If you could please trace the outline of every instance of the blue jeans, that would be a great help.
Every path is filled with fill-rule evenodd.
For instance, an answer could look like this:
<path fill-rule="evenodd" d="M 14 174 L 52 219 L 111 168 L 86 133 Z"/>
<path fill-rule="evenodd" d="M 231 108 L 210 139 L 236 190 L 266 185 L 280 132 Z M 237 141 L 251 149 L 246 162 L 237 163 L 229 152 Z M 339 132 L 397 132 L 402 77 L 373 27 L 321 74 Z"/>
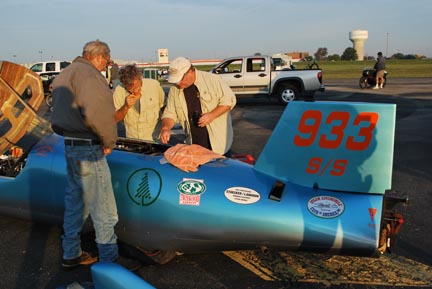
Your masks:
<path fill-rule="evenodd" d="M 108 262 L 115 261 L 118 257 L 117 237 L 114 231 L 114 227 L 118 221 L 117 209 L 111 181 L 111 175 L 106 158 L 103 154 L 102 146 L 98 145 L 88 146 L 65 146 L 65 152 L 67 168 L 67 184 L 65 192 L 65 206 L 62 242 L 63 254 L 63 259 L 73 259 L 82 255 L 81 242 L 81 233 L 82 227 L 89 215 L 91 216 L 96 235 L 96 241 L 99 253 L 99 261 L 104 262 Z"/>

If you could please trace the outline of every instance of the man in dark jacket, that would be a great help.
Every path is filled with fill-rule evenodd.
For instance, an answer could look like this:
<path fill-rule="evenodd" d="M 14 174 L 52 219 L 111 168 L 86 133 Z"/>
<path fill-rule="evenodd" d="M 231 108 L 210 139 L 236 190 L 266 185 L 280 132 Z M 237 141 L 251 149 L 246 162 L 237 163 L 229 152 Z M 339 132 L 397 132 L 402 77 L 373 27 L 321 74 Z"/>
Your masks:
<path fill-rule="evenodd" d="M 113 228 L 118 221 L 117 208 L 111 181 L 111 175 L 106 156 L 112 152 L 117 139 L 117 129 L 114 116 L 115 112 L 112 93 L 106 81 L 101 72 L 105 70 L 110 58 L 110 49 L 106 43 L 98 40 L 86 43 L 83 49 L 82 57 L 78 57 L 65 69 L 57 76 L 53 84 L 53 101 L 52 128 L 58 133 L 64 136 L 67 171 L 67 183 L 65 193 L 65 206 L 62 241 L 63 253 L 62 266 L 66 268 L 92 264 L 98 259 L 82 251 L 80 237 L 83 224 L 89 215 L 92 219 L 96 235 L 96 240 L 100 262 L 115 262 L 119 260 L 117 237 Z"/>
<path fill-rule="evenodd" d="M 376 72 L 376 86 L 373 88 L 376 89 L 383 88 L 385 80 L 384 77 L 386 65 L 386 61 L 384 57 L 382 56 L 382 52 L 378 52 L 377 57 L 378 55 L 374 68 Z"/>

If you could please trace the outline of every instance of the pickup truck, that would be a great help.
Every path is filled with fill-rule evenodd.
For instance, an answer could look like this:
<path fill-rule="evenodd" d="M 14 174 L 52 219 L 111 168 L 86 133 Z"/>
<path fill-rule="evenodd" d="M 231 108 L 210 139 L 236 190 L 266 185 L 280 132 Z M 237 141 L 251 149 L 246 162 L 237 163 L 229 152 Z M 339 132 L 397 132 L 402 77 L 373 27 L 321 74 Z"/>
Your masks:
<path fill-rule="evenodd" d="M 286 104 L 295 100 L 302 100 L 313 101 L 313 96 L 316 91 L 325 92 L 325 87 L 322 83 L 322 71 L 319 69 L 306 69 L 302 70 L 292 69 L 275 70 L 275 66 L 272 57 L 263 55 L 255 55 L 253 56 L 246 56 L 234 57 L 226 59 L 211 69 L 211 72 L 220 75 L 223 80 L 228 84 L 237 96 L 248 96 L 252 95 L 257 96 L 263 95 L 270 96 L 276 96 L 282 104 Z"/>
<path fill-rule="evenodd" d="M 33 64 L 30 68 L 30 70 L 38 74 L 41 78 L 45 97 L 45 101 L 52 111 L 52 98 L 50 86 L 55 77 L 65 68 L 72 62 L 66 61 L 47 61 L 45 62 L 38 62 Z M 31 92 L 27 92 L 29 96 Z"/>
<path fill-rule="evenodd" d="M 34 63 L 29 69 L 37 73 L 41 78 L 43 85 L 44 89 L 44 93 L 47 94 L 49 93 L 49 86 L 54 78 L 65 68 L 72 62 L 66 61 L 45 61 L 47 62 L 42 62 Z"/>

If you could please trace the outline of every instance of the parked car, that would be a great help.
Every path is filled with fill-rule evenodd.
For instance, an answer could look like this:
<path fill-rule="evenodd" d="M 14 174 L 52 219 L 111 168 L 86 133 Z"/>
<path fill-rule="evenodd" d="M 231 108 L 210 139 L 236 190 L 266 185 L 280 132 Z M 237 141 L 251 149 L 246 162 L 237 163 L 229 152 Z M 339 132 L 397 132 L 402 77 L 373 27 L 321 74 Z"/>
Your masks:
<path fill-rule="evenodd" d="M 59 74 L 61 70 L 62 70 L 72 63 L 68 61 L 48 61 L 46 62 L 42 62 L 34 63 L 30 68 L 30 69 L 38 74 L 42 77 L 44 76 L 55 75 Z"/>
<path fill-rule="evenodd" d="M 320 69 L 288 70 L 276 70 L 272 57 L 263 55 L 254 55 L 252 56 L 242 56 L 225 59 L 211 70 L 212 73 L 219 74 L 224 81 L 229 85 L 237 96 L 252 95 L 256 96 L 260 95 L 277 97 L 281 103 L 286 104 L 295 100 L 305 100 L 312 101 L 314 93 L 318 91 L 324 92 L 325 88 L 322 82 L 322 72 Z"/>
<path fill-rule="evenodd" d="M 43 62 L 34 63 L 29 69 L 33 71 L 38 74 L 41 78 L 44 90 L 45 97 L 45 101 L 50 108 L 52 104 L 52 99 L 50 86 L 55 77 L 65 68 L 72 62 L 66 61 L 47 61 Z"/>

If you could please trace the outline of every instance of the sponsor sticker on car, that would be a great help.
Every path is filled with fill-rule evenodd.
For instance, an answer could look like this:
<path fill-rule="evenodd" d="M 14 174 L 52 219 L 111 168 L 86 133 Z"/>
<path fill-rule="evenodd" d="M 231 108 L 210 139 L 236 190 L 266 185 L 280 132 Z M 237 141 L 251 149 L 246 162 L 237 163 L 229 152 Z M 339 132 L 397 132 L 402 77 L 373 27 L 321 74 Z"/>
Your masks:
<path fill-rule="evenodd" d="M 178 184 L 177 189 L 180 193 L 179 200 L 179 204 L 184 205 L 200 206 L 200 202 L 201 194 L 205 193 L 206 187 L 203 180 L 185 178 Z"/>
<path fill-rule="evenodd" d="M 339 199 L 335 197 L 329 196 L 316 196 L 308 201 L 307 205 L 309 212 L 318 217 L 330 219 L 331 218 L 335 218 L 341 215 L 344 211 L 344 203 Z"/>
<path fill-rule="evenodd" d="M 224 193 L 226 198 L 231 201 L 235 203 L 242 204 L 252 204 L 258 202 L 260 198 L 260 194 L 254 190 L 249 188 L 241 187 L 233 187 L 226 189 Z"/>

